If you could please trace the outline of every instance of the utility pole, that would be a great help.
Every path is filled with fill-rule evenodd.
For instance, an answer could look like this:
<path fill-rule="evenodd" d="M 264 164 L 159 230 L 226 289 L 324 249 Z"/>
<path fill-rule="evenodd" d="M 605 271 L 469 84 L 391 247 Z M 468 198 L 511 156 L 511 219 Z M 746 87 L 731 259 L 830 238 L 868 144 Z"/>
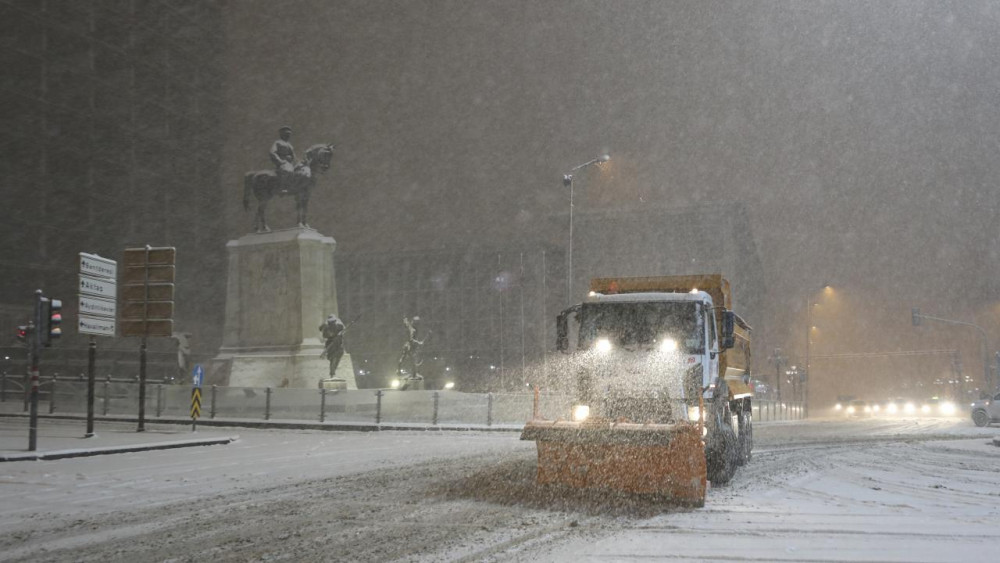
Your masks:
<path fill-rule="evenodd" d="M 35 291 L 34 299 L 33 318 L 34 330 L 29 334 L 30 372 L 29 419 L 29 451 L 36 451 L 37 445 L 39 379 L 39 359 L 42 342 L 41 334 L 42 326 L 42 289 Z"/>
<path fill-rule="evenodd" d="M 952 369 L 958 393 L 958 397 L 965 398 L 964 391 L 964 376 L 962 370 L 962 364 L 957 350 L 952 352 Z"/>
<path fill-rule="evenodd" d="M 769 359 L 774 362 L 776 370 L 776 398 L 779 402 L 781 399 L 781 381 L 783 377 L 783 366 L 787 364 L 787 358 L 782 355 L 782 350 L 779 348 L 775 348 L 772 357 Z"/>

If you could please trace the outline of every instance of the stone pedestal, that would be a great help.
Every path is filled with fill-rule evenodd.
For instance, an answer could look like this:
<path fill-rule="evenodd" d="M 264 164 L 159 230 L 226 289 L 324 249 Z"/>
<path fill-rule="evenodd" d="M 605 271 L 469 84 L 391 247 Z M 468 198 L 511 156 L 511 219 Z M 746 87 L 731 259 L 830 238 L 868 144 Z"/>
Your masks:
<path fill-rule="evenodd" d="M 337 298 L 333 259 L 336 241 L 309 228 L 294 228 L 259 234 L 249 234 L 228 243 L 228 275 L 225 324 L 222 347 L 210 366 L 209 383 L 246 387 L 300 387 L 317 388 L 318 381 L 330 377 L 328 361 L 319 357 L 324 347 L 319 328 L 329 314 L 337 314 Z M 339 363 L 336 378 L 345 380 L 346 389 L 357 389 L 351 359 L 346 352 Z"/>

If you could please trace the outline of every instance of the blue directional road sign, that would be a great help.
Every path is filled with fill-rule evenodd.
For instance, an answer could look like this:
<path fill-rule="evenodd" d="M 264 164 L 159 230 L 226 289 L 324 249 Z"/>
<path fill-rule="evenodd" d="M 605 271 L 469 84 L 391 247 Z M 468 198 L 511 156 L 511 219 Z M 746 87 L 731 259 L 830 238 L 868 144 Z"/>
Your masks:
<path fill-rule="evenodd" d="M 202 365 L 198 364 L 194 366 L 193 375 L 193 387 L 201 389 L 204 375 L 204 371 Z"/>

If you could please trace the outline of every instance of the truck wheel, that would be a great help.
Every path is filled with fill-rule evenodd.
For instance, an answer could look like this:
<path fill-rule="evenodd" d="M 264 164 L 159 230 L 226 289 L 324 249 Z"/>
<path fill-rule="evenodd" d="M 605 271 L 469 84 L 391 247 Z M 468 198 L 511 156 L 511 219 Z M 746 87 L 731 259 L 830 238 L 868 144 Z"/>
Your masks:
<path fill-rule="evenodd" d="M 709 437 L 710 441 L 706 446 L 707 478 L 714 485 L 726 484 L 731 480 L 737 468 L 739 455 L 737 435 L 731 425 L 731 418 L 728 403 L 724 401 L 720 401 L 715 410 L 715 421 Z"/>
<path fill-rule="evenodd" d="M 980 409 L 972 412 L 972 419 L 975 424 L 980 427 L 985 427 L 989 425 L 990 421 L 990 417 L 985 410 Z"/>
<path fill-rule="evenodd" d="M 751 460 L 752 456 L 753 435 L 752 418 L 752 411 L 746 407 L 740 414 L 739 419 L 739 425 L 738 444 L 739 456 L 738 461 L 739 465 L 743 465 Z"/>

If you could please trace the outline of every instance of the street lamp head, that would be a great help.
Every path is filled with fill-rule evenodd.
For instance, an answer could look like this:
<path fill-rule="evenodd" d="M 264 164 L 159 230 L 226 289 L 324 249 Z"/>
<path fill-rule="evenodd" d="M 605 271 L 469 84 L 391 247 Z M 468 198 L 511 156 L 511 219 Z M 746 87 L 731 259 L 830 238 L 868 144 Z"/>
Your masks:
<path fill-rule="evenodd" d="M 582 168 L 588 167 L 592 165 L 601 163 L 606 162 L 610 160 L 610 154 L 604 154 L 600 156 L 589 161 L 574 167 L 570 171 L 570 173 L 574 172 Z"/>

